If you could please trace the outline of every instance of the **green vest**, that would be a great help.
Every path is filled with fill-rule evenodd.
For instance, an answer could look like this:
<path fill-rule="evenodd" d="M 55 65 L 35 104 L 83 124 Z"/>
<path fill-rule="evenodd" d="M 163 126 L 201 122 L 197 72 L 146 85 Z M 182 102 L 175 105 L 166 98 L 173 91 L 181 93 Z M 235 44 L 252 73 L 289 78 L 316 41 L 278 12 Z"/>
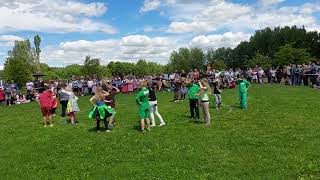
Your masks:
<path fill-rule="evenodd" d="M 200 88 L 197 84 L 193 84 L 193 85 L 188 87 L 188 93 L 189 99 L 199 99 L 199 97 L 195 95 L 198 93 L 198 92 Z"/>
<path fill-rule="evenodd" d="M 149 90 L 147 88 L 143 88 L 137 95 L 136 97 L 136 101 L 138 105 L 143 106 L 149 106 Z"/>

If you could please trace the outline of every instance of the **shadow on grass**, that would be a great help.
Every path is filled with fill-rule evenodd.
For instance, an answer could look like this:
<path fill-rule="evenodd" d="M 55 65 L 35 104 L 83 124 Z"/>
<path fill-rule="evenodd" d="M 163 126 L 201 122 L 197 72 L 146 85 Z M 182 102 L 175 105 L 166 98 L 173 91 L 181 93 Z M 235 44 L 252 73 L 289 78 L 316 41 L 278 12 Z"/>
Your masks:
<path fill-rule="evenodd" d="M 141 132 L 141 128 L 140 125 L 134 125 L 133 128 L 133 130 Z"/>
<path fill-rule="evenodd" d="M 97 133 L 98 132 L 96 127 L 91 127 L 93 128 L 89 128 L 88 131 L 88 132 L 93 133 Z M 100 132 L 103 132 L 107 130 L 105 127 L 100 127 Z"/>
<path fill-rule="evenodd" d="M 241 109 L 242 108 L 238 105 L 230 105 L 231 108 L 237 109 Z"/>

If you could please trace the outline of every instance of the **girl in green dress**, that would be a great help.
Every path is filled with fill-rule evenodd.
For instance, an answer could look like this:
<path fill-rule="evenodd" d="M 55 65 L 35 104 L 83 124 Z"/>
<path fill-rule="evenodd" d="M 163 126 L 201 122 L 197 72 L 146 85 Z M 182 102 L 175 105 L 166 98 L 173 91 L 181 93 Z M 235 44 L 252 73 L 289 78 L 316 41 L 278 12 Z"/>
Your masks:
<path fill-rule="evenodd" d="M 96 119 L 97 125 L 97 130 L 99 133 L 100 129 L 100 121 L 104 121 L 104 124 L 107 132 L 109 132 L 110 131 L 108 125 L 108 119 L 109 117 L 111 122 L 114 117 L 115 113 L 113 109 L 110 107 L 106 106 L 105 101 L 105 97 L 109 95 L 110 94 L 104 91 L 103 91 L 101 87 L 97 87 L 95 95 L 90 99 L 90 101 L 94 107 L 93 108 L 90 112 L 89 114 L 89 118 L 92 119 L 92 118 Z"/>

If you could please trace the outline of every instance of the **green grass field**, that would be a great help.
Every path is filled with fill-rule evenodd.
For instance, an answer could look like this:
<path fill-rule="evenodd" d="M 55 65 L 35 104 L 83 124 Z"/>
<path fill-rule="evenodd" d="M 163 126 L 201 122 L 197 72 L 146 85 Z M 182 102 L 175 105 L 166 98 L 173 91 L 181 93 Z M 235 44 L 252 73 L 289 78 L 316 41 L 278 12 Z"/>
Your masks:
<path fill-rule="evenodd" d="M 307 88 L 300 88 L 280 86 L 252 86 L 249 92 L 249 109 L 245 111 L 238 108 L 238 95 L 237 90 L 227 90 L 223 92 L 223 109 L 218 112 L 213 107 L 213 96 L 211 102 L 212 128 L 206 128 L 204 124 L 191 122 L 189 117 L 188 102 L 173 103 L 169 102 L 174 96 L 169 93 L 158 93 L 159 109 L 167 124 L 163 127 L 157 127 L 144 134 L 139 132 L 139 119 L 133 95 L 118 95 L 117 100 L 117 127 L 110 133 L 95 133 L 95 121 L 88 120 L 87 115 L 91 107 L 87 97 L 81 98 L 79 104 L 82 111 L 78 114 L 79 125 L 75 126 L 68 124 L 59 117 L 55 117 L 55 128 L 42 128 L 41 113 L 36 103 L 0 108 L 0 175 L 1 179 L 320 179 L 320 91 Z"/>

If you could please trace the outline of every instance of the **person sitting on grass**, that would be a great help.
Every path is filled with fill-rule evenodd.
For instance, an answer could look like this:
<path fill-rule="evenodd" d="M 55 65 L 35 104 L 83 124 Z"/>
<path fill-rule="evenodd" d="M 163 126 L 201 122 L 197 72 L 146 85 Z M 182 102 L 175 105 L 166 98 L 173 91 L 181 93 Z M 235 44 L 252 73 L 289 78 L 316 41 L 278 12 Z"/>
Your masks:
<path fill-rule="evenodd" d="M 42 112 L 43 118 L 43 126 L 46 127 L 47 127 L 47 118 L 48 118 L 50 125 L 50 127 L 53 127 L 51 111 L 52 107 L 52 102 L 53 92 L 49 90 L 48 86 L 44 86 L 44 93 L 43 91 L 40 95 L 39 93 L 38 102 L 39 104 Z"/>
<path fill-rule="evenodd" d="M 31 100 L 27 100 L 25 95 L 23 95 L 20 91 L 17 96 L 16 94 L 16 97 L 15 104 L 23 104 L 31 102 L 29 101 Z"/>
<path fill-rule="evenodd" d="M 241 74 L 239 79 L 236 82 L 236 83 L 239 87 L 240 104 L 241 109 L 247 109 L 247 91 L 249 87 L 251 84 L 246 80 L 245 79 L 244 74 Z"/>
<path fill-rule="evenodd" d="M 97 132 L 100 132 L 100 121 L 103 121 L 106 129 L 106 132 L 110 132 L 109 127 L 108 119 L 110 116 L 110 120 L 111 122 L 115 114 L 115 111 L 110 107 L 105 105 L 105 97 L 109 95 L 109 93 L 104 91 L 101 87 L 97 87 L 95 95 L 90 99 L 90 101 L 94 107 L 90 112 L 89 114 L 89 118 L 92 119 L 92 118 L 96 119 L 97 126 L 96 128 Z"/>
<path fill-rule="evenodd" d="M 137 95 L 135 99 L 136 99 L 136 103 L 138 104 L 139 108 L 140 121 L 141 131 L 144 132 L 145 132 L 145 121 L 147 124 L 147 130 L 150 131 L 150 118 L 149 120 L 150 115 L 150 111 L 149 96 L 149 91 L 147 88 L 148 86 L 146 81 L 143 81 L 140 86 L 141 86 L 141 89 Z"/>

